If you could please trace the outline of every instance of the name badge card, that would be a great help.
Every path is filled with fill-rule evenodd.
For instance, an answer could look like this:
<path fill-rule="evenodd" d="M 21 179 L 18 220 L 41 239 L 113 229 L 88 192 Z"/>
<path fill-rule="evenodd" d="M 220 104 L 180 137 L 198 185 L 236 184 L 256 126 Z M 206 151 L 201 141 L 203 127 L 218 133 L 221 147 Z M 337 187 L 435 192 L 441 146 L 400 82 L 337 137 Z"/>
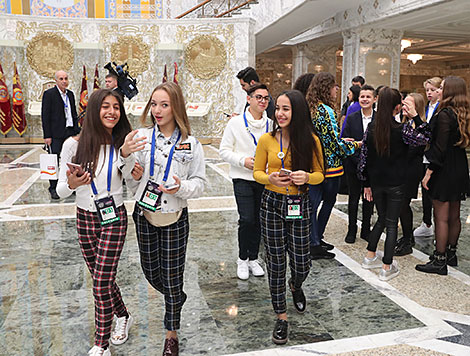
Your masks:
<path fill-rule="evenodd" d="M 161 205 L 161 199 L 162 193 L 159 189 L 158 184 L 149 180 L 145 188 L 140 200 L 137 202 L 142 208 L 151 212 L 155 212 L 156 210 L 160 209 Z"/>
<path fill-rule="evenodd" d="M 114 197 L 111 196 L 100 199 L 94 201 L 96 207 L 99 220 L 102 226 L 110 224 L 120 220 L 120 218 L 117 214 L 117 209 L 113 198 Z"/>
<path fill-rule="evenodd" d="M 286 209 L 287 209 L 285 218 L 288 219 L 302 219 L 302 197 L 298 195 L 289 195 L 287 196 L 286 197 Z"/>

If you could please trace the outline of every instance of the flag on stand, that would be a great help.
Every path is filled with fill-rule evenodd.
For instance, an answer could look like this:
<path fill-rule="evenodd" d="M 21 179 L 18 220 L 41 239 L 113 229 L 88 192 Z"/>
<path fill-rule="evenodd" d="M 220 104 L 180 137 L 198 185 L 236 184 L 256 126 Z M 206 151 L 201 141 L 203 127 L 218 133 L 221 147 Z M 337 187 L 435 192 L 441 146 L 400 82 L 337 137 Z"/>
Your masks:
<path fill-rule="evenodd" d="M 11 108 L 10 99 L 8 89 L 4 78 L 3 71 L 1 64 L 0 65 L 0 132 L 5 135 L 12 129 Z"/>
<path fill-rule="evenodd" d="M 96 64 L 94 76 L 93 92 L 94 90 L 100 89 L 99 80 L 98 64 Z"/>
<path fill-rule="evenodd" d="M 25 110 L 24 99 L 20 81 L 16 65 L 16 62 L 14 62 L 14 70 L 15 72 L 13 78 L 13 127 L 21 137 L 26 130 L 27 123 L 25 117 Z"/>
<path fill-rule="evenodd" d="M 163 83 L 167 82 L 168 78 L 167 73 L 167 65 L 165 64 L 163 77 L 162 82 Z"/>
<path fill-rule="evenodd" d="M 176 62 L 174 62 L 174 75 L 173 82 L 177 84 L 178 84 L 178 67 Z"/>
<path fill-rule="evenodd" d="M 87 104 L 88 98 L 87 79 L 86 72 L 86 68 L 84 64 L 83 66 L 83 74 L 81 88 L 80 96 L 79 109 L 79 119 L 78 123 L 81 128 L 83 120 Z"/>

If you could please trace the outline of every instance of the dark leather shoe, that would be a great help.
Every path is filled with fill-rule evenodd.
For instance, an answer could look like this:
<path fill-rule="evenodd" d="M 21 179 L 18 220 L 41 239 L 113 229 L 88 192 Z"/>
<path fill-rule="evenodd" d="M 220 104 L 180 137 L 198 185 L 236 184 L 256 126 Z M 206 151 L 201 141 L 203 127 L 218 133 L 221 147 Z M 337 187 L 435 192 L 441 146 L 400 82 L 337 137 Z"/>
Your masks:
<path fill-rule="evenodd" d="M 302 314 L 305 312 L 306 308 L 306 299 L 303 291 L 302 288 L 300 288 L 296 289 L 291 279 L 289 279 L 288 284 L 290 289 L 292 293 L 294 305 L 297 312 Z"/>
<path fill-rule="evenodd" d="M 273 332 L 272 337 L 272 341 L 276 344 L 280 345 L 282 344 L 286 344 L 288 340 L 288 324 L 287 320 L 277 319 Z"/>
<path fill-rule="evenodd" d="M 51 190 L 50 189 L 50 194 L 52 199 L 55 200 L 59 200 L 60 198 L 57 193 L 55 189 Z"/>
<path fill-rule="evenodd" d="M 171 339 L 165 339 L 163 354 L 163 356 L 178 356 L 179 354 L 179 345 L 178 340 L 174 338 L 169 338 Z"/>
<path fill-rule="evenodd" d="M 411 242 L 407 240 L 404 238 L 400 238 L 397 242 L 397 244 L 394 251 L 394 255 L 397 256 L 404 256 L 412 253 L 413 252 Z"/>
<path fill-rule="evenodd" d="M 448 273 L 447 267 L 446 258 L 444 255 L 440 255 L 436 252 L 434 259 L 425 264 L 420 264 L 415 266 L 415 269 L 422 272 L 435 274 L 442 275 L 447 275 Z"/>
<path fill-rule="evenodd" d="M 320 244 L 325 250 L 329 251 L 335 248 L 334 247 L 333 245 L 326 242 L 322 239 L 320 240 Z"/>
<path fill-rule="evenodd" d="M 360 237 L 362 239 L 366 241 L 367 242 L 368 242 L 370 233 L 370 230 L 361 230 Z"/>
<path fill-rule="evenodd" d="M 349 233 L 348 233 L 345 238 L 345 242 L 351 244 L 355 242 L 356 238 L 355 233 L 354 235 Z"/>
<path fill-rule="evenodd" d="M 335 258 L 335 254 L 330 252 L 325 249 L 320 245 L 316 246 L 311 246 L 310 249 L 310 257 L 312 260 L 325 259 L 331 259 Z"/>
<path fill-rule="evenodd" d="M 458 262 L 456 252 L 457 247 L 453 247 L 449 246 L 446 251 L 447 257 L 447 265 L 450 266 L 454 267 L 458 266 Z"/>

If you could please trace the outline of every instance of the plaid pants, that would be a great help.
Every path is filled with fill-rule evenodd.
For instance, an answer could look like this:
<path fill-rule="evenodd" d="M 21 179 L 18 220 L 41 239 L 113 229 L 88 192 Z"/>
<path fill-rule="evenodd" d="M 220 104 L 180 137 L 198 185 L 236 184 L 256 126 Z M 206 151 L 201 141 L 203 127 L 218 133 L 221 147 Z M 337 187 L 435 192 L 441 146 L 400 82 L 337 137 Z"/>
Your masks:
<path fill-rule="evenodd" d="M 106 347 L 109 345 L 113 316 L 121 317 L 127 315 L 127 310 L 121 296 L 120 290 L 115 281 L 119 259 L 124 245 L 127 229 L 127 214 L 124 204 L 116 209 L 121 221 L 119 221 L 102 227 L 95 212 L 90 212 L 77 207 L 77 228 L 80 247 L 87 266 L 92 276 L 93 284 L 93 291 L 95 302 L 95 345 L 102 347 Z"/>
<path fill-rule="evenodd" d="M 261 228 L 261 235 L 263 238 L 266 251 L 268 278 L 273 307 L 276 314 L 284 313 L 287 311 L 286 304 L 286 274 L 287 266 L 286 251 L 289 256 L 289 264 L 291 271 L 291 276 L 293 283 L 296 288 L 300 288 L 303 282 L 307 278 L 311 264 L 309 254 L 310 214 L 310 210 L 308 194 L 302 194 L 302 219 L 285 219 L 287 210 L 286 195 L 267 190 L 265 189 L 262 196 L 260 216 Z"/>
<path fill-rule="evenodd" d="M 136 204 L 133 215 L 134 222 L 135 222 L 142 269 L 147 280 L 153 287 L 164 295 L 165 303 L 165 308 L 164 325 L 166 329 L 171 331 L 180 329 L 181 307 L 181 301 L 183 289 L 183 278 L 185 263 L 187 242 L 189 234 L 189 224 L 187 208 L 183 209 L 182 215 L 178 221 L 168 226 L 162 227 L 156 227 L 149 223 L 142 213 L 142 211 Z"/>

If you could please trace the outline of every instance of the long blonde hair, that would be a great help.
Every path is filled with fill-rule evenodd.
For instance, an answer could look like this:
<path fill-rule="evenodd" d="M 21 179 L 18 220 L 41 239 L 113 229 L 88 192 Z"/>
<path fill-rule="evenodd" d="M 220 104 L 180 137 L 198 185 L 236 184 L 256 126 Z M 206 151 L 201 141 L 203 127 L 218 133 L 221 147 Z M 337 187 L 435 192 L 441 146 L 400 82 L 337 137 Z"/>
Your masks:
<path fill-rule="evenodd" d="M 416 93 L 411 93 L 409 94 L 413 99 L 415 104 L 415 108 L 417 113 L 420 117 L 422 121 L 426 121 L 426 112 L 425 110 L 426 102 L 422 94 Z"/>
<path fill-rule="evenodd" d="M 153 90 L 142 114 L 140 118 L 140 121 L 143 126 L 152 127 L 157 123 L 151 112 L 152 95 L 158 90 L 164 90 L 169 96 L 173 116 L 178 127 L 181 133 L 182 139 L 186 140 L 191 133 L 189 120 L 186 112 L 184 96 L 180 87 L 178 84 L 171 82 L 166 82 L 159 85 Z M 151 124 L 146 121 L 150 115 Z"/>

